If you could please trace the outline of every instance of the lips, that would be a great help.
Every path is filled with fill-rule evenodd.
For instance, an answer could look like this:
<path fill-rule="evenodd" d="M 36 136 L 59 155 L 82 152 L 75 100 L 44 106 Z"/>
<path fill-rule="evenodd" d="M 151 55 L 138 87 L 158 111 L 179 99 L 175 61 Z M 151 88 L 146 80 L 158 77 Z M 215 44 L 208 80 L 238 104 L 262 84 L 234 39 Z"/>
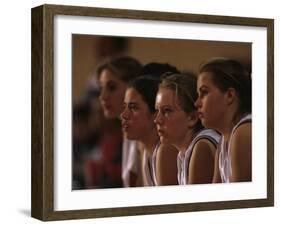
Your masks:
<path fill-rule="evenodd" d="M 104 108 L 109 110 L 110 109 L 112 108 L 112 105 L 108 104 L 103 104 L 103 106 Z"/>
<path fill-rule="evenodd" d="M 160 138 L 160 142 L 164 144 L 165 143 L 167 143 L 167 134 L 165 134 L 165 131 L 161 129 L 159 129 L 157 130 L 158 134 L 159 138 Z"/>
<path fill-rule="evenodd" d="M 125 131 L 127 131 L 129 128 L 130 127 L 128 123 L 122 123 L 122 129 Z"/>
<path fill-rule="evenodd" d="M 203 118 L 203 113 L 201 112 L 197 112 L 198 118 L 201 119 Z"/>
<path fill-rule="evenodd" d="M 159 136 L 163 136 L 164 132 L 163 130 L 159 129 L 157 131 Z"/>

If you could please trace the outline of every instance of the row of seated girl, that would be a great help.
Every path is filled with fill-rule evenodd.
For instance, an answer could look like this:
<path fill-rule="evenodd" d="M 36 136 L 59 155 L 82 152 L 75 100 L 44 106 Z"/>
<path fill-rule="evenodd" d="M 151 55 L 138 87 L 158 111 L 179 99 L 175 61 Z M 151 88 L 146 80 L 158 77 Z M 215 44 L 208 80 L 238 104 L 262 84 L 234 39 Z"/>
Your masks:
<path fill-rule="evenodd" d="M 207 61 L 200 67 L 198 77 L 188 73 L 182 74 L 174 67 L 167 64 L 150 63 L 141 68 L 137 60 L 130 57 L 114 58 L 97 68 L 97 78 L 100 89 L 99 100 L 105 117 L 110 119 L 115 118 L 121 120 L 123 137 L 122 172 L 123 186 L 142 186 L 200 184 L 209 183 L 251 181 L 251 80 L 250 76 L 240 63 L 232 59 L 216 58 Z"/>

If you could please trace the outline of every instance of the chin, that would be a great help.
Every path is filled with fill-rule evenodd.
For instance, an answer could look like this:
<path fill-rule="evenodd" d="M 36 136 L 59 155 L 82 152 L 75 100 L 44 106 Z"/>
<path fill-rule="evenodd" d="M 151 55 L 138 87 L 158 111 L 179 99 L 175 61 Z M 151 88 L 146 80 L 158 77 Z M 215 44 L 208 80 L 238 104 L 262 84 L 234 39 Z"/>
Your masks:
<path fill-rule="evenodd" d="M 124 137 L 129 140 L 136 140 L 136 137 L 134 135 L 126 133 L 124 133 Z"/>
<path fill-rule="evenodd" d="M 105 118 L 108 119 L 115 119 L 117 117 L 115 113 L 114 115 L 114 113 L 105 111 L 104 114 Z"/>
<path fill-rule="evenodd" d="M 207 128 L 209 127 L 209 123 L 204 119 L 201 119 L 201 122 L 204 127 Z"/>
<path fill-rule="evenodd" d="M 162 144 L 166 144 L 169 143 L 167 139 L 163 137 L 160 137 L 160 141 Z"/>
<path fill-rule="evenodd" d="M 208 123 L 203 123 L 201 124 L 205 127 L 203 128 L 210 129 L 216 130 L 216 126 L 215 128 L 214 124 L 210 123 L 206 122 Z"/>

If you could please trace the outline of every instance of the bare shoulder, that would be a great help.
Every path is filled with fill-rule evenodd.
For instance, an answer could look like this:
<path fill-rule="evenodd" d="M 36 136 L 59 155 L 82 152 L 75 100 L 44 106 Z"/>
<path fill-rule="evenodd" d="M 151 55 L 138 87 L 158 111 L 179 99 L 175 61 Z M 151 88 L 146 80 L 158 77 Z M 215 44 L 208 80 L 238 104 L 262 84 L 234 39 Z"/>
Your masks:
<path fill-rule="evenodd" d="M 215 154 L 216 148 L 216 146 L 209 140 L 205 138 L 201 139 L 197 142 L 196 143 L 194 146 L 193 150 L 193 154 L 199 153 L 203 154 L 204 153 L 210 153 Z"/>
<path fill-rule="evenodd" d="M 232 171 L 232 176 L 231 180 L 232 182 L 241 181 L 250 181 L 251 179 L 251 158 L 252 146 L 251 148 L 252 141 L 251 137 L 252 133 L 251 128 L 251 122 L 247 123 L 245 123 L 239 126 L 234 132 L 231 139 L 230 148 L 231 161 Z"/>
<path fill-rule="evenodd" d="M 216 152 L 216 148 L 214 144 L 210 141 L 207 139 L 203 139 L 200 139 L 194 146 L 192 153 L 191 160 L 191 164 L 195 164 L 198 163 L 203 164 L 210 161 L 214 161 L 215 154 Z"/>
<path fill-rule="evenodd" d="M 170 144 L 160 144 L 159 149 L 159 151 L 164 152 L 171 151 L 178 152 L 178 149 L 174 146 Z"/>
<path fill-rule="evenodd" d="M 158 185 L 174 185 L 178 184 L 177 175 L 177 161 L 178 149 L 175 147 L 171 145 L 167 145 L 161 144 L 157 152 L 156 161 L 156 176 Z"/>
<path fill-rule="evenodd" d="M 247 123 L 244 123 L 237 128 L 236 129 L 233 134 L 231 140 L 231 149 L 232 155 L 239 154 L 239 152 L 244 152 L 245 154 L 245 151 L 250 150 L 251 142 L 251 138 L 252 132 L 251 130 L 252 126 L 251 122 Z"/>
<path fill-rule="evenodd" d="M 178 155 L 179 150 L 174 146 L 169 144 L 161 144 L 159 147 L 158 152 L 157 154 L 158 158 L 164 158 L 166 159 L 173 158 Z"/>
<path fill-rule="evenodd" d="M 251 138 L 252 130 L 252 123 L 250 122 L 246 122 L 248 123 L 244 123 L 237 127 L 232 136 L 232 143 L 238 143 L 244 142 L 250 139 L 247 138 Z"/>
<path fill-rule="evenodd" d="M 213 178 L 215 152 L 216 148 L 212 142 L 207 139 L 202 138 L 194 146 L 190 160 L 189 169 L 189 174 L 188 183 L 191 184 L 198 184 L 211 183 Z"/>

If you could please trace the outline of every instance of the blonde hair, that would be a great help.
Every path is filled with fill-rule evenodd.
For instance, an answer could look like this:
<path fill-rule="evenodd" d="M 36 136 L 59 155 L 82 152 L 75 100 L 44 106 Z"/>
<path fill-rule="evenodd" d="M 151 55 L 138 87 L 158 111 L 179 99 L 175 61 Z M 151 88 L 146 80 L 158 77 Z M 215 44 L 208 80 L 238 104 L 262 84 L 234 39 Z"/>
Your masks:
<path fill-rule="evenodd" d="M 164 77 L 162 81 L 159 86 L 159 88 L 166 88 L 171 90 L 175 92 L 175 96 L 180 106 L 183 110 L 184 112 L 189 113 L 196 111 L 195 104 L 196 99 L 197 100 L 198 96 L 196 88 L 197 84 L 197 80 L 196 76 L 190 73 L 186 74 L 169 74 L 168 76 Z M 195 130 L 198 131 L 202 129 L 202 125 L 200 121 L 199 119 L 195 127 Z"/>

